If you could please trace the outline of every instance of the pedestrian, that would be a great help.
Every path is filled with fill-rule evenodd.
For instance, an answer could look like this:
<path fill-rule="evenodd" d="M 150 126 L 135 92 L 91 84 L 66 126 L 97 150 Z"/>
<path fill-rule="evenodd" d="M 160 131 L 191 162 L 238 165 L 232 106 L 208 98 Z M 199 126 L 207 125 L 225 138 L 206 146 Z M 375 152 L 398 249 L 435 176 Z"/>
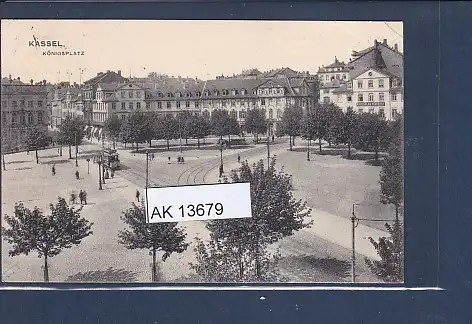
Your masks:
<path fill-rule="evenodd" d="M 76 179 L 79 180 L 79 172 L 80 171 L 76 170 L 75 175 L 76 175 Z"/>
<path fill-rule="evenodd" d="M 114 178 L 114 171 L 112 168 L 111 173 L 111 178 Z"/>
<path fill-rule="evenodd" d="M 171 158 L 172 157 L 168 156 L 168 164 L 170 164 L 171 160 Z"/>
<path fill-rule="evenodd" d="M 182 155 L 181 159 L 181 163 L 184 164 L 184 157 Z"/>
<path fill-rule="evenodd" d="M 52 169 L 52 175 L 54 176 L 56 173 L 55 164 L 53 164 Z"/>
<path fill-rule="evenodd" d="M 272 142 L 274 142 L 274 135 L 272 135 Z"/>
<path fill-rule="evenodd" d="M 139 200 L 140 196 L 140 194 L 139 190 L 136 190 L 136 194 L 137 202 L 141 201 Z"/>
<path fill-rule="evenodd" d="M 178 156 L 177 159 L 178 164 L 180 164 L 181 160 L 180 156 Z"/>
<path fill-rule="evenodd" d="M 219 172 L 219 177 L 221 178 L 223 174 L 223 165 L 220 165 Z"/>
<path fill-rule="evenodd" d="M 238 163 L 240 163 L 241 159 L 240 155 L 238 153 L 237 160 L 238 158 Z"/>
<path fill-rule="evenodd" d="M 79 193 L 80 204 L 83 205 L 83 192 L 81 189 Z"/>
<path fill-rule="evenodd" d="M 83 190 L 83 195 L 82 193 L 83 197 L 83 200 L 85 205 L 87 205 L 87 194 L 85 190 Z"/>
<path fill-rule="evenodd" d="M 154 160 L 155 156 L 153 152 L 152 155 L 152 160 Z"/>

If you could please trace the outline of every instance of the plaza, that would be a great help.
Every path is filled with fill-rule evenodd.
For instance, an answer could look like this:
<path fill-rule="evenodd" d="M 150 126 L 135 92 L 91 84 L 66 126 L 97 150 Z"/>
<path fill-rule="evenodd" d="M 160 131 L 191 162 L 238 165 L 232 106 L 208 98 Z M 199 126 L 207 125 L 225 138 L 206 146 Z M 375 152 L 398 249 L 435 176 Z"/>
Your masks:
<path fill-rule="evenodd" d="M 79 147 L 78 164 L 80 179 L 75 178 L 75 161 L 69 158 L 64 147 L 64 156 L 59 156 L 56 147 L 40 151 L 40 164 L 35 163 L 33 153 L 20 152 L 6 156 L 6 171 L 2 171 L 2 213 L 12 215 L 15 202 L 22 201 L 29 208 L 37 206 L 47 214 L 50 203 L 56 203 L 58 196 L 68 199 L 72 191 L 87 190 L 89 203 L 83 207 L 81 215 L 93 223 L 93 234 L 83 240 L 80 245 L 64 250 L 57 256 L 50 259 L 50 280 L 54 282 L 80 281 L 85 282 L 149 282 L 151 278 L 151 258 L 148 250 L 128 250 L 118 243 L 118 232 L 126 227 L 119 217 L 135 201 L 136 190 L 144 191 L 145 179 L 146 149 L 155 154 L 156 158 L 149 162 L 149 183 L 156 186 L 217 183 L 219 179 L 218 170 L 220 159 L 220 150 L 209 138 L 199 151 L 193 146 L 185 147 L 180 154 L 179 141 L 172 141 L 170 150 L 166 151 L 162 142 L 153 141 L 152 147 L 144 147 L 136 154 L 118 144 L 122 168 L 116 171 L 114 178 L 107 179 L 102 191 L 98 189 L 98 165 L 92 162 L 92 158 L 102 149 L 102 143 L 87 142 Z M 358 217 L 366 219 L 394 219 L 394 209 L 379 204 L 379 177 L 380 167 L 368 165 L 364 160 L 347 160 L 338 155 L 319 155 L 313 147 L 310 162 L 306 161 L 306 146 L 302 140 L 298 140 L 292 152 L 288 150 L 288 140 L 281 138 L 270 144 L 271 155 L 277 158 L 277 170 L 283 166 L 285 172 L 293 175 L 294 197 L 306 200 L 312 211 L 313 226 L 281 240 L 273 248 L 279 248 L 282 258 L 279 263 L 282 275 L 292 282 L 350 282 L 351 234 L 350 220 L 352 204 L 357 204 Z M 189 262 L 195 262 L 193 244 L 195 236 L 205 239 L 209 237 L 203 221 L 179 223 L 187 233 L 186 241 L 192 244 L 182 254 L 173 253 L 165 262 L 159 262 L 160 282 L 199 282 L 189 267 Z M 2 242 L 2 268 L 4 281 L 42 281 L 42 261 L 34 254 L 8 257 L 9 244 Z M 377 280 L 365 266 L 364 257 L 376 259 L 377 254 L 367 239 L 370 235 L 375 239 L 389 234 L 384 231 L 383 223 L 363 222 L 356 229 L 357 275 L 360 282 L 372 282 Z M 237 155 L 251 163 L 267 157 L 266 144 L 259 144 L 237 149 L 228 149 L 223 151 L 225 174 L 238 167 Z M 177 164 L 177 156 L 185 156 L 185 164 Z M 56 175 L 50 174 L 53 163 L 56 169 Z"/>

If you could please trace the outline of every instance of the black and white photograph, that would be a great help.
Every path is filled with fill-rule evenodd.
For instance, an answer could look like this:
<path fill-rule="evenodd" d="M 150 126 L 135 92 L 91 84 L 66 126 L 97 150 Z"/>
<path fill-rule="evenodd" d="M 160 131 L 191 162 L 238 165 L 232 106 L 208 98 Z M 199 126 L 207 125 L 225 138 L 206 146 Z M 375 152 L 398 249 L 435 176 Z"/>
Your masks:
<path fill-rule="evenodd" d="M 398 21 L 295 21 L 197 20 L 12 20 L 1 20 L 1 279 L 8 283 L 127 283 L 188 285 L 197 284 L 273 284 L 368 283 L 395 284 L 404 283 L 404 82 L 403 23 Z"/>

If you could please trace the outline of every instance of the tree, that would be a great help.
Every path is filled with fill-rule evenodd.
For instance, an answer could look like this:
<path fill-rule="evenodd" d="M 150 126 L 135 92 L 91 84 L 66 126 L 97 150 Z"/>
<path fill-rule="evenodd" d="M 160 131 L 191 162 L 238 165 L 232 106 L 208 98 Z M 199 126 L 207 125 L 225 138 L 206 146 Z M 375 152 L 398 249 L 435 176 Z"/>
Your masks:
<path fill-rule="evenodd" d="M 190 136 L 194 138 L 197 138 L 198 143 L 197 141 L 198 148 L 200 148 L 200 139 L 210 135 L 211 131 L 211 125 L 209 119 L 204 116 L 200 115 L 196 116 L 194 116 L 191 120 L 188 126 L 189 128 Z"/>
<path fill-rule="evenodd" d="M 226 125 L 227 129 L 226 132 L 228 136 L 228 148 L 231 148 L 231 135 L 238 135 L 241 133 L 240 128 L 240 126 L 236 118 L 231 116 L 230 115 L 228 120 L 227 118 Z"/>
<path fill-rule="evenodd" d="M 132 128 L 129 120 L 128 118 L 124 120 L 123 120 L 120 127 L 120 133 L 121 141 L 124 142 L 126 148 L 127 143 L 132 143 L 133 141 L 133 139 L 131 135 L 132 131 Z"/>
<path fill-rule="evenodd" d="M 327 130 L 324 138 L 328 143 L 328 145 L 330 148 L 332 143 L 337 141 L 337 140 L 341 131 L 343 114 L 342 109 L 331 103 L 324 105 L 324 110 L 326 121 L 326 126 Z"/>
<path fill-rule="evenodd" d="M 246 131 L 252 133 L 254 137 L 256 144 L 258 143 L 258 134 L 265 134 L 267 131 L 267 121 L 265 115 L 265 111 L 262 109 L 258 109 L 254 108 L 247 111 L 245 122 L 245 127 Z"/>
<path fill-rule="evenodd" d="M 292 138 L 294 139 L 295 137 L 300 135 L 301 130 L 303 126 L 303 109 L 299 106 L 293 106 L 285 109 L 284 113 L 283 113 L 280 125 L 278 129 L 280 128 L 280 135 L 288 135 L 289 137 L 290 151 L 292 151 Z"/>
<path fill-rule="evenodd" d="M 337 142 L 347 144 L 348 146 L 348 154 L 347 158 L 351 160 L 351 147 L 356 135 L 357 120 L 357 116 L 352 110 L 348 110 L 347 112 L 342 114 L 338 131 L 335 136 Z"/>
<path fill-rule="evenodd" d="M 228 129 L 229 117 L 230 119 L 228 112 L 225 110 L 214 110 L 211 114 L 211 123 L 212 131 L 216 136 L 220 137 L 221 141 L 222 137 L 228 134 Z"/>
<path fill-rule="evenodd" d="M 85 129 L 85 124 L 83 120 L 77 117 L 73 118 L 67 115 L 66 117 L 61 123 L 59 127 L 59 137 L 61 140 L 61 145 L 65 144 L 69 146 L 69 159 L 72 159 L 71 146 L 75 145 L 77 155 L 78 147 L 82 140 L 85 135 L 84 127 Z"/>
<path fill-rule="evenodd" d="M 311 226 L 312 222 L 304 222 L 311 212 L 304 201 L 294 199 L 292 193 L 291 177 L 282 171 L 276 172 L 275 167 L 275 158 L 273 158 L 268 169 L 265 169 L 263 160 L 261 160 L 251 168 L 247 162 L 243 162 L 240 168 L 231 172 L 231 182 L 250 182 L 252 217 L 248 218 L 225 220 L 210 220 L 206 226 L 210 233 L 211 239 L 217 247 L 224 245 L 224 249 L 234 251 L 235 255 L 236 268 L 239 269 L 236 275 L 239 279 L 254 278 L 259 281 L 265 280 L 268 260 L 273 258 L 268 257 L 267 246 L 303 228 Z"/>
<path fill-rule="evenodd" d="M 56 256 L 64 249 L 70 248 L 81 243 L 82 239 L 92 234 L 91 228 L 93 224 L 80 216 L 82 208 L 76 209 L 68 206 L 64 198 L 59 197 L 56 205 L 50 204 L 51 214 L 46 216 L 36 207 L 32 210 L 28 209 L 21 203 L 16 203 L 14 211 L 14 216 L 5 215 L 5 220 L 10 228 L 2 228 L 4 240 L 13 245 L 9 253 L 10 256 L 16 256 L 22 254 L 28 255 L 31 252 L 36 252 L 39 258 L 44 257 L 44 281 L 49 281 L 48 264 L 48 258 Z"/>
<path fill-rule="evenodd" d="M 325 105 L 317 105 L 308 111 L 305 115 L 305 127 L 302 128 L 302 132 L 303 136 L 309 141 L 316 139 L 318 139 L 319 145 L 320 154 L 322 150 L 321 145 L 321 140 L 327 137 L 329 126 L 329 114 L 328 110 Z"/>
<path fill-rule="evenodd" d="M 5 154 L 10 151 L 11 151 L 11 146 L 12 146 L 10 134 L 8 130 L 6 125 L 2 127 L 1 128 L 1 148 L 2 160 L 3 170 L 6 170 L 5 161 Z"/>
<path fill-rule="evenodd" d="M 384 204 L 391 204 L 395 205 L 396 219 L 399 219 L 399 214 L 403 200 L 403 124 L 403 120 L 399 118 L 390 124 L 390 139 L 389 154 L 382 162 L 382 168 L 380 172 L 380 182 L 381 190 L 380 201 Z"/>
<path fill-rule="evenodd" d="M 128 135 L 129 133 L 129 138 L 131 142 L 136 144 L 136 151 L 138 151 L 139 143 L 145 142 L 148 138 L 149 133 L 151 128 L 151 124 L 149 122 L 147 117 L 144 113 L 139 111 L 135 111 L 130 115 L 128 119 L 128 123 L 127 127 L 129 128 Z"/>
<path fill-rule="evenodd" d="M 107 135 L 112 138 L 113 144 L 113 149 L 117 148 L 116 147 L 116 139 L 120 136 L 122 121 L 123 120 L 119 119 L 117 115 L 112 115 L 105 121 L 104 126 L 104 130 Z"/>
<path fill-rule="evenodd" d="M 167 143 L 167 150 L 171 149 L 170 148 L 169 144 L 169 140 L 174 139 L 178 137 L 179 129 L 179 125 L 177 120 L 171 115 L 163 115 L 158 118 L 157 125 L 157 130 L 159 138 L 165 139 Z"/>
<path fill-rule="evenodd" d="M 119 243 L 124 245 L 127 249 L 148 249 L 152 252 L 153 260 L 153 266 L 152 275 L 154 282 L 156 277 L 156 252 L 163 252 L 161 259 L 164 263 L 173 253 L 181 253 L 185 251 L 189 244 L 185 242 L 186 235 L 183 229 L 178 228 L 176 223 L 146 223 L 145 207 L 143 202 L 140 206 L 132 203 L 132 207 L 125 211 L 121 217 L 122 221 L 130 227 L 130 230 L 126 229 L 118 233 Z"/>
<path fill-rule="evenodd" d="M 33 127 L 29 128 L 28 128 L 26 136 L 26 143 L 28 150 L 35 150 L 36 162 L 38 165 L 39 161 L 38 150 L 47 147 L 51 142 L 51 138 L 48 136 L 47 131 L 41 128 Z"/>
<path fill-rule="evenodd" d="M 379 114 L 369 113 L 360 113 L 357 118 L 358 124 L 357 122 L 355 141 L 355 147 L 364 151 L 375 151 L 375 160 L 378 161 L 378 154 L 381 149 L 385 149 L 388 144 L 388 133 L 387 122 L 383 116 Z"/>
<path fill-rule="evenodd" d="M 379 238 L 378 242 L 374 240 L 370 237 L 369 240 L 376 250 L 381 259 L 380 261 L 365 259 L 367 267 L 379 278 L 387 282 L 402 282 L 404 278 L 404 254 L 403 231 L 403 227 L 398 218 L 397 218 L 392 226 L 388 224 L 385 225 L 390 235 L 389 239 L 385 237 Z"/>

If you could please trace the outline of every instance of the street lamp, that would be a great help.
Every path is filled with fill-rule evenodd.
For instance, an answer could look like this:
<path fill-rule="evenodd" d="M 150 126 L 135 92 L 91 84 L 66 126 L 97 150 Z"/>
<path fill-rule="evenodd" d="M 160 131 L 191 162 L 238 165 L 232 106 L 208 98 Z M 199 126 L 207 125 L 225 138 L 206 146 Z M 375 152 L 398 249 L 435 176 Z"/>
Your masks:
<path fill-rule="evenodd" d="M 220 136 L 220 166 L 219 171 L 220 177 L 221 177 L 224 171 L 223 162 L 223 155 L 222 157 L 223 147 L 222 136 Z"/>
<path fill-rule="evenodd" d="M 307 161 L 310 161 L 310 149 L 311 135 L 309 129 L 309 108 L 307 105 L 306 110 L 306 126 L 307 144 Z"/>
<path fill-rule="evenodd" d="M 99 190 L 100 190 L 104 189 L 102 188 L 101 173 L 101 165 L 102 161 L 101 156 L 99 156 L 97 162 L 98 166 L 98 170 L 99 186 Z"/>
<path fill-rule="evenodd" d="M 89 174 L 90 174 L 89 167 L 90 158 L 87 158 L 86 161 L 87 161 L 88 173 Z"/>
<path fill-rule="evenodd" d="M 75 162 L 77 168 L 78 166 L 78 162 L 77 157 L 78 153 L 77 138 L 77 132 L 74 133 L 75 145 Z"/>
<path fill-rule="evenodd" d="M 269 119 L 267 130 L 267 167 L 269 170 L 270 162 L 270 134 L 271 124 Z"/>

